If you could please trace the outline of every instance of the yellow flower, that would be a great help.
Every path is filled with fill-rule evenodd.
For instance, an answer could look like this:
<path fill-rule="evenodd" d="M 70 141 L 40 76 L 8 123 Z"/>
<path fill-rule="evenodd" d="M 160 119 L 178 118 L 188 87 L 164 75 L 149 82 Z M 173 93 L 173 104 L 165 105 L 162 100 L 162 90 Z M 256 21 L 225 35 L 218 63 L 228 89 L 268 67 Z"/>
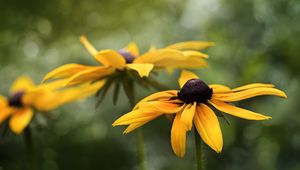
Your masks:
<path fill-rule="evenodd" d="M 153 48 L 144 54 L 140 55 L 138 47 L 135 43 L 131 43 L 125 48 L 118 51 L 110 49 L 97 51 L 92 44 L 88 41 L 86 37 L 80 36 L 80 41 L 99 64 L 101 66 L 91 66 L 76 64 L 67 64 L 57 68 L 52 71 L 45 76 L 43 81 L 50 79 L 68 79 L 65 85 L 75 85 L 89 82 L 93 82 L 107 77 L 120 70 L 133 70 L 137 72 L 140 77 L 148 77 L 153 68 L 160 69 L 190 68 L 202 68 L 207 66 L 207 62 L 203 60 L 209 56 L 196 50 L 204 49 L 214 45 L 212 42 L 205 42 L 191 41 L 174 44 L 162 49 L 155 49 Z"/>
<path fill-rule="evenodd" d="M 193 125 L 194 124 L 203 141 L 214 150 L 219 153 L 222 149 L 223 145 L 223 141 L 221 129 L 216 115 L 210 107 L 213 107 L 225 113 L 241 118 L 251 120 L 264 120 L 272 118 L 267 116 L 234 106 L 228 103 L 263 95 L 273 95 L 285 98 L 288 98 L 284 92 L 277 89 L 271 84 L 256 83 L 247 85 L 232 89 L 222 85 L 215 84 L 207 85 L 197 76 L 191 72 L 186 71 L 182 71 L 179 81 L 180 89 L 179 91 L 175 90 L 164 91 L 153 94 L 145 98 L 138 103 L 132 111 L 122 116 L 113 123 L 113 126 L 124 125 L 129 125 L 123 133 L 128 133 L 139 127 L 164 114 L 168 116 L 174 115 L 173 123 L 171 131 L 171 142 L 174 153 L 180 157 L 185 156 L 186 132 L 191 130 Z"/>
<path fill-rule="evenodd" d="M 62 80 L 44 84 L 36 86 L 30 78 L 26 76 L 21 76 L 15 80 L 11 87 L 10 94 L 11 92 L 11 97 L 7 98 L 3 96 L 0 96 L 0 125 L 4 121 L 9 118 L 9 127 L 14 133 L 19 134 L 27 127 L 31 120 L 33 116 L 33 110 L 42 111 L 48 111 L 58 107 L 59 106 L 73 101 L 79 99 L 86 97 L 95 93 L 104 83 L 104 81 L 100 81 L 91 85 L 87 84 L 73 88 L 64 89 L 60 90 L 59 88 Z"/>

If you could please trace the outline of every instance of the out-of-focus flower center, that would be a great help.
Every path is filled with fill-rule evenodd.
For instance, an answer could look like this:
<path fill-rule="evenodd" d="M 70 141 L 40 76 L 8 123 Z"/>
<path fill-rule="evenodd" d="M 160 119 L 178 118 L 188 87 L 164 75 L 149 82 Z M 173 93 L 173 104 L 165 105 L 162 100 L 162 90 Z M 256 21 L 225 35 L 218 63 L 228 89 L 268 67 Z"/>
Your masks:
<path fill-rule="evenodd" d="M 188 81 L 187 81 L 177 95 L 180 100 L 185 102 L 186 103 L 191 103 L 195 102 L 200 103 L 204 103 L 212 97 L 212 89 L 205 83 L 199 79 L 192 79 Z"/>
<path fill-rule="evenodd" d="M 22 91 L 18 92 L 14 94 L 13 95 L 10 99 L 9 97 L 9 102 L 8 100 L 9 106 L 14 107 L 22 107 L 23 105 L 22 100 L 22 96 L 25 94 L 23 93 L 25 92 Z"/>
<path fill-rule="evenodd" d="M 122 49 L 119 51 L 119 55 L 120 53 L 124 58 L 126 61 L 126 63 L 132 63 L 134 60 L 136 56 L 134 55 L 130 52 L 124 49 Z"/>

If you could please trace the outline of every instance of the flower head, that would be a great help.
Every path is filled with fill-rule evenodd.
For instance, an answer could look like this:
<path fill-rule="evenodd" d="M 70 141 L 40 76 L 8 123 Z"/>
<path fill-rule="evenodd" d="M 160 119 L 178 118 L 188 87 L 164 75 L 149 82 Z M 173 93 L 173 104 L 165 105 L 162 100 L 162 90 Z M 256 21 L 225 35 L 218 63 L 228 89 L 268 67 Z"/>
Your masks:
<path fill-rule="evenodd" d="M 80 41 L 99 64 L 101 66 L 91 66 L 76 64 L 67 64 L 53 70 L 44 77 L 44 81 L 51 79 L 68 79 L 64 85 L 75 85 L 90 82 L 94 82 L 98 80 L 112 76 L 121 71 L 128 70 L 136 71 L 140 77 L 148 77 L 150 72 L 154 69 L 194 68 L 202 68 L 207 66 L 206 60 L 203 60 L 209 56 L 196 50 L 204 49 L 214 45 L 212 42 L 199 42 L 197 41 L 185 42 L 174 44 L 162 49 L 153 49 L 141 55 L 140 55 L 138 47 L 135 43 L 131 43 L 125 48 L 118 51 L 110 49 L 97 51 L 92 44 L 88 41 L 86 37 L 80 36 Z"/>
<path fill-rule="evenodd" d="M 132 111 L 122 116 L 113 123 L 113 126 L 124 125 L 128 125 L 128 126 L 124 133 L 128 133 L 139 127 L 164 114 L 169 116 L 174 115 L 173 123 L 171 131 L 171 142 L 174 153 L 180 157 L 185 156 L 186 132 L 191 130 L 193 125 L 195 125 L 197 131 L 205 143 L 217 152 L 221 152 L 223 145 L 223 141 L 221 129 L 216 115 L 211 108 L 212 107 L 225 113 L 241 118 L 251 120 L 264 120 L 269 119 L 272 117 L 257 113 L 231 105 L 228 103 L 263 95 L 272 95 L 286 98 L 287 96 L 284 92 L 277 89 L 271 84 L 256 83 L 247 85 L 232 89 L 223 85 L 216 84 L 208 85 L 197 76 L 191 72 L 186 71 L 182 71 L 179 81 L 180 89 L 179 91 L 175 90 L 164 91 L 153 94 L 143 99 L 136 105 Z"/>
<path fill-rule="evenodd" d="M 93 94 L 97 91 L 97 89 L 103 86 L 104 82 L 100 81 L 92 85 L 83 85 L 75 88 L 59 89 L 62 82 L 54 81 L 50 83 L 46 83 L 41 85 L 35 85 L 31 79 L 27 76 L 23 76 L 16 79 L 11 88 L 10 92 L 12 96 L 8 97 L 0 96 L 0 124 L 4 121 L 9 118 L 9 124 L 10 128 L 13 132 L 17 134 L 21 133 L 24 129 L 30 122 L 34 114 L 34 110 L 41 111 L 48 111 L 57 108 L 57 107 L 75 100 L 83 98 Z"/>

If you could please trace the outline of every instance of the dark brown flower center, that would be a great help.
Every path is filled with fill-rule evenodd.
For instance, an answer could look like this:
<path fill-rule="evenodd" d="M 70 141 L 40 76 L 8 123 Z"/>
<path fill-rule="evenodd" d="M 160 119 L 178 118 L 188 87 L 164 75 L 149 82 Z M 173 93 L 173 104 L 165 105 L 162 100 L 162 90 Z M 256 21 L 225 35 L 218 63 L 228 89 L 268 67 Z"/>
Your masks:
<path fill-rule="evenodd" d="M 9 106 L 14 107 L 22 107 L 23 105 L 22 100 L 22 96 L 25 94 L 23 93 L 25 92 L 21 91 L 19 92 L 18 92 L 14 94 L 13 95 L 10 99 L 9 97 L 8 105 L 9 103 Z"/>
<path fill-rule="evenodd" d="M 136 56 L 134 55 L 130 52 L 124 49 L 122 49 L 119 51 L 119 55 L 120 53 L 124 58 L 126 61 L 126 63 L 132 63 L 134 60 Z"/>
<path fill-rule="evenodd" d="M 187 81 L 177 95 L 180 100 L 185 102 L 186 103 L 191 103 L 195 102 L 200 103 L 206 103 L 212 96 L 212 89 L 205 83 L 199 79 L 192 79 L 188 81 Z"/>

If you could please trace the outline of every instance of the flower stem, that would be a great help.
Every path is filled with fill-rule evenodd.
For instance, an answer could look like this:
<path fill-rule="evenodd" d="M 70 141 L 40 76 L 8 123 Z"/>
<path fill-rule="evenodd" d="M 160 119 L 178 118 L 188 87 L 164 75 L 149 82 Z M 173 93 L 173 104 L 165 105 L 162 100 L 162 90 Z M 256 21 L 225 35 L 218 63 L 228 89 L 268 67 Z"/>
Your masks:
<path fill-rule="evenodd" d="M 35 159 L 33 144 L 32 135 L 31 129 L 28 127 L 26 128 L 25 129 L 25 130 L 23 134 L 24 134 L 24 141 L 26 148 L 27 155 L 29 166 L 29 170 L 37 170 L 37 167 Z"/>
<path fill-rule="evenodd" d="M 145 159 L 144 146 L 143 133 L 141 128 L 136 130 L 136 148 L 139 164 L 140 170 L 146 170 L 146 163 Z M 129 100 L 129 101 L 131 108 L 129 109 L 133 109 L 135 105 L 135 97 L 134 80 L 128 79 L 127 80 L 125 75 L 122 80 L 124 89 L 126 95 Z"/>
<path fill-rule="evenodd" d="M 197 166 L 197 170 L 204 170 L 203 159 L 203 155 L 204 157 L 202 150 L 202 141 L 196 129 L 194 129 L 195 142 L 196 150 L 196 158 Z"/>
<path fill-rule="evenodd" d="M 146 165 L 144 149 L 144 145 L 143 134 L 142 129 L 137 129 L 136 136 L 136 143 L 137 153 L 139 161 L 140 170 L 146 170 Z"/>

